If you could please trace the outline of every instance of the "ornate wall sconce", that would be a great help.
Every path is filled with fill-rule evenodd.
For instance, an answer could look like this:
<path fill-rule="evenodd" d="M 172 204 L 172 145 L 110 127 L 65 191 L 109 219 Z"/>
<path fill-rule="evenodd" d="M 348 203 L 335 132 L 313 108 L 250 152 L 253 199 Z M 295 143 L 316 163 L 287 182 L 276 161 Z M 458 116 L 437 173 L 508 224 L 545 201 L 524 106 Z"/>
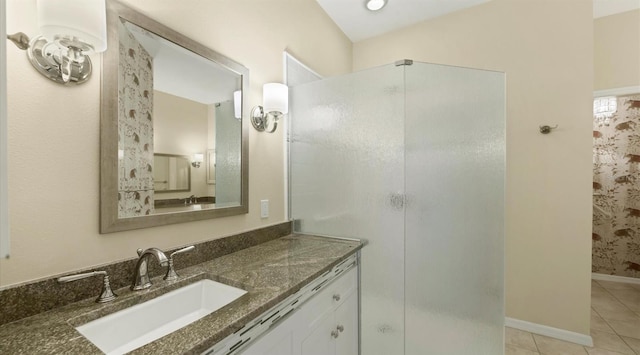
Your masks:
<path fill-rule="evenodd" d="M 37 0 L 38 24 L 41 34 L 30 40 L 28 36 L 21 32 L 7 36 L 19 48 L 27 51 L 27 57 L 36 70 L 49 79 L 61 84 L 80 84 L 86 82 L 91 75 L 92 65 L 88 55 L 93 52 L 98 53 L 105 51 L 107 47 L 106 12 L 105 0 Z"/>
<path fill-rule="evenodd" d="M 193 154 L 191 165 L 195 168 L 199 168 L 204 160 L 204 154 L 200 153 L 197 153 Z"/>

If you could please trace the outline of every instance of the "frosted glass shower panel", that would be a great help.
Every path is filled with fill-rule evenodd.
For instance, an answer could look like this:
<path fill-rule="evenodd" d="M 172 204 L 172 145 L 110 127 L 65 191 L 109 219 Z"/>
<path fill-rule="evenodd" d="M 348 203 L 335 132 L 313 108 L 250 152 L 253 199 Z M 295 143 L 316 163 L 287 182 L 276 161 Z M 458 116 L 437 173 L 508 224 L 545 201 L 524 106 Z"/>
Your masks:
<path fill-rule="evenodd" d="M 406 86 L 405 185 L 407 202 L 405 228 L 406 354 L 503 354 L 504 297 L 504 186 L 505 164 L 505 81 L 503 73 L 419 63 L 406 67 Z"/>
<path fill-rule="evenodd" d="M 291 217 L 299 221 L 298 232 L 365 239 L 369 244 L 362 250 L 361 267 L 361 308 L 362 354 L 374 355 L 404 354 L 404 241 L 404 214 L 402 200 L 404 180 L 403 174 L 404 164 L 404 84 L 402 68 L 391 65 L 291 87 L 290 188 Z"/>
<path fill-rule="evenodd" d="M 215 177 L 215 199 L 216 207 L 220 207 L 239 206 L 242 198 L 241 184 L 242 164 L 241 158 L 242 136 L 242 122 L 234 117 L 234 106 L 232 101 L 226 101 L 216 105 L 215 110 Z"/>

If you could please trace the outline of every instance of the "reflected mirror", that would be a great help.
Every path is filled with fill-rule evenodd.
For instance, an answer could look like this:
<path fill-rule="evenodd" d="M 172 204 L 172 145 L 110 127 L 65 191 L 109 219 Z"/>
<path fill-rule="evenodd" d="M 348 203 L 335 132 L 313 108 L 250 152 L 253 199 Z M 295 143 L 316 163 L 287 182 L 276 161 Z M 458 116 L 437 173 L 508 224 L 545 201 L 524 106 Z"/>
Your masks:
<path fill-rule="evenodd" d="M 101 232 L 103 233 L 247 213 L 248 188 L 247 153 L 248 124 L 242 119 L 244 90 L 248 87 L 248 69 L 116 1 L 107 1 L 108 47 L 103 59 L 103 77 L 101 131 Z"/>
<path fill-rule="evenodd" d="M 155 193 L 180 192 L 191 192 L 191 174 L 189 157 L 185 156 L 166 154 L 161 154 L 155 153 L 153 160 L 153 189 Z M 155 203 L 158 204 L 159 199 L 156 199 Z"/>

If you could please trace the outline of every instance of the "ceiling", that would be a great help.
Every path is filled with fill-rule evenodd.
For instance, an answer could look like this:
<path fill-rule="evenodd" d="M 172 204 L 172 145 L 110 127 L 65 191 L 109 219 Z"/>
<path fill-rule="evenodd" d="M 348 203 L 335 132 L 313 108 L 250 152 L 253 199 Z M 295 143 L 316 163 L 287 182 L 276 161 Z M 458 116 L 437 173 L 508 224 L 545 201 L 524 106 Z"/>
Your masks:
<path fill-rule="evenodd" d="M 319 4 L 348 37 L 354 42 L 373 37 L 426 20 L 487 2 L 488 0 L 387 0 L 387 5 L 377 12 L 368 11 L 365 6 L 365 0 L 316 0 Z"/>
<path fill-rule="evenodd" d="M 352 42 L 356 42 L 383 34 L 394 30 L 460 10 L 482 4 L 491 0 L 387 0 L 387 4 L 382 10 L 375 12 L 367 10 L 365 6 L 365 0 L 316 0 L 319 4 L 349 38 Z M 594 0 L 594 18 L 601 17 L 640 8 L 640 0 Z"/>
<path fill-rule="evenodd" d="M 640 8 L 640 0 L 593 0 L 594 4 L 594 18 L 598 18 L 632 10 Z"/>
<path fill-rule="evenodd" d="M 138 26 L 129 22 L 125 22 L 125 27 L 145 49 L 153 59 L 153 89 L 207 105 L 232 100 L 234 91 L 240 87 L 240 76 L 215 63 Z"/>

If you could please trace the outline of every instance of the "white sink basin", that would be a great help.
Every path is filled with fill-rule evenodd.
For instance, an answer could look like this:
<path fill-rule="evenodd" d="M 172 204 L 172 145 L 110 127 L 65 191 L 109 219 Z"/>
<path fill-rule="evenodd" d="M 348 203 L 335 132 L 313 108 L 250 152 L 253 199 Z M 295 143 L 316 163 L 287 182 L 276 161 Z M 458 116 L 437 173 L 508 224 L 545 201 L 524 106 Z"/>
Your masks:
<path fill-rule="evenodd" d="M 168 293 L 143 303 L 100 318 L 76 328 L 83 335 L 101 350 L 107 354 L 123 354 L 158 339 L 191 323 L 223 307 L 247 292 L 243 290 L 210 280 L 205 279 Z"/>

